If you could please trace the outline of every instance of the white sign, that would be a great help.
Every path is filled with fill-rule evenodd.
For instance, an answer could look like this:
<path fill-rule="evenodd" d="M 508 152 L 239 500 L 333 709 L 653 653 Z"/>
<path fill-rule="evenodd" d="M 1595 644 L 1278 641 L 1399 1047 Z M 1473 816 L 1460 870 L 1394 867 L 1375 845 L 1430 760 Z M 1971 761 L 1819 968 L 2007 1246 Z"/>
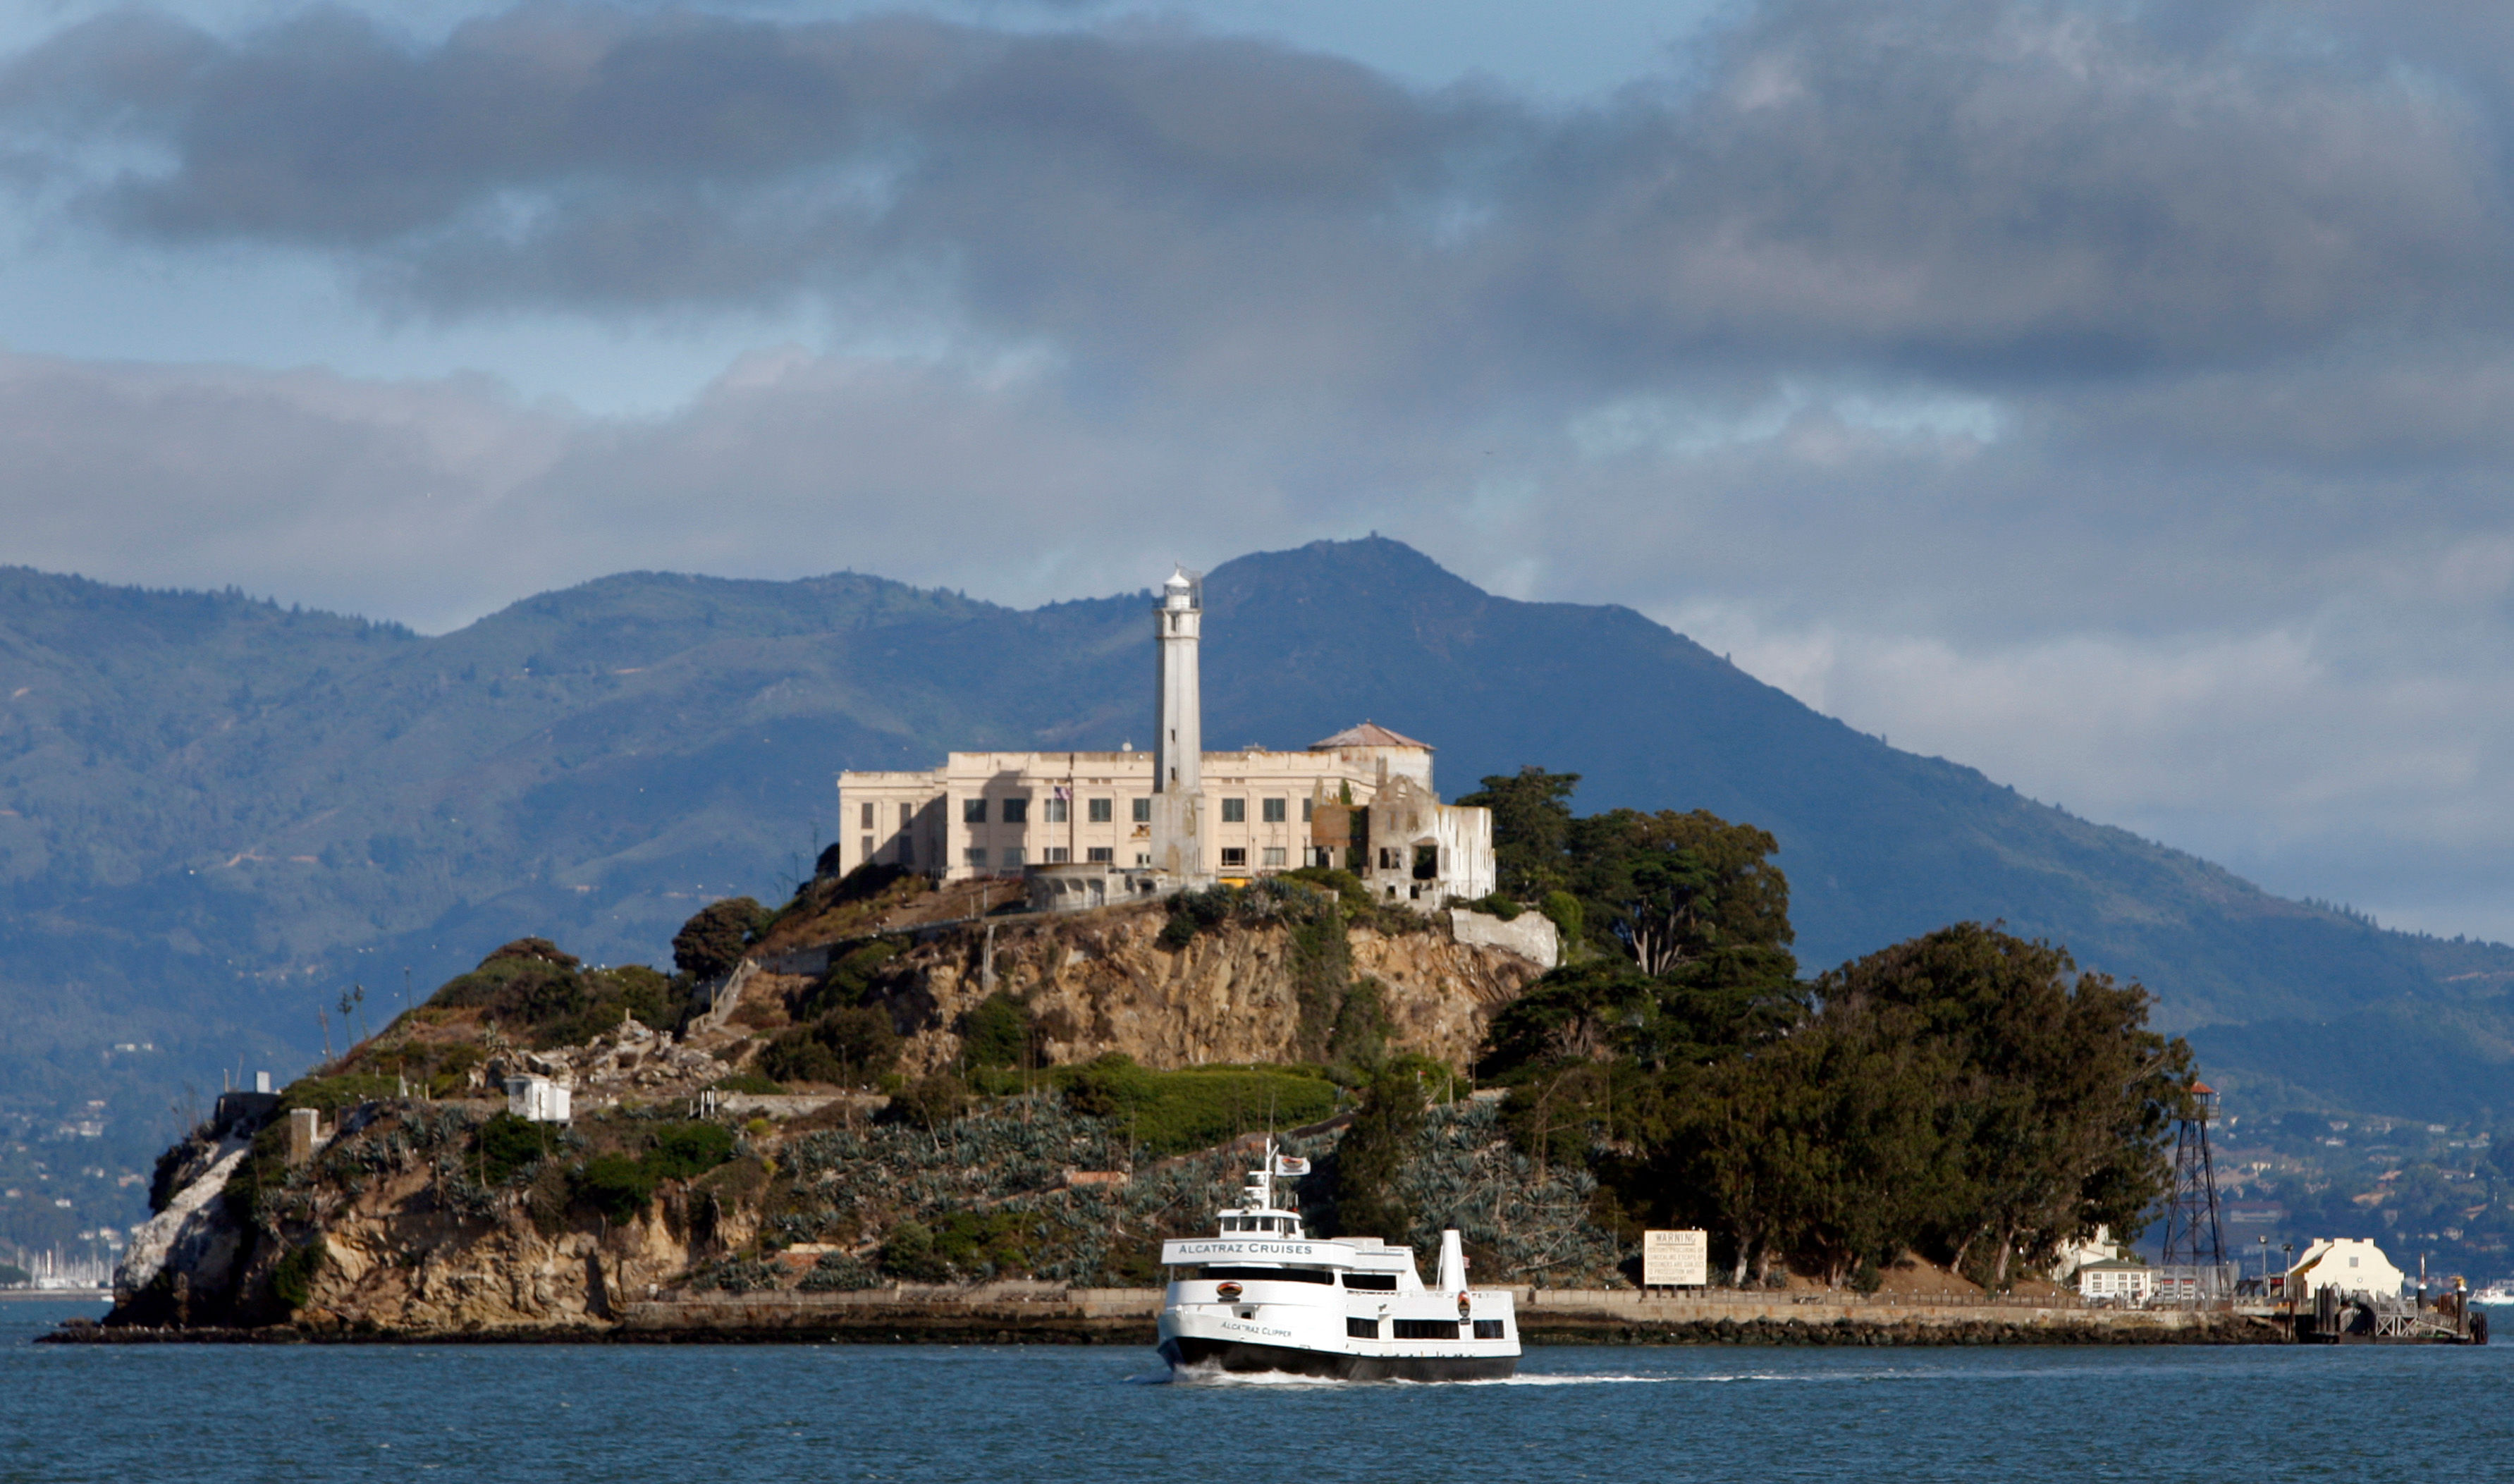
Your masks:
<path fill-rule="evenodd" d="M 1642 1252 L 1644 1287 L 1707 1286 L 1708 1277 L 1707 1255 L 1707 1232 L 1699 1229 L 1681 1230 L 1644 1230 Z"/>

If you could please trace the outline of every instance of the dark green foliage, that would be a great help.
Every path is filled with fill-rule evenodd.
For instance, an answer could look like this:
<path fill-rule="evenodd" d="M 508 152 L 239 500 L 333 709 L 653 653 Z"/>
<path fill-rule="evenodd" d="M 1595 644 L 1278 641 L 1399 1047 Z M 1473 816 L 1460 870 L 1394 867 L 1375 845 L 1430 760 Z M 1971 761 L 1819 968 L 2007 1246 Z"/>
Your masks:
<path fill-rule="evenodd" d="M 754 899 L 745 896 L 717 901 L 690 916 L 670 943 L 676 967 L 702 981 L 714 979 L 730 972 L 770 921 L 770 913 Z"/>
<path fill-rule="evenodd" d="M 711 1122 L 693 1121 L 664 1125 L 652 1135 L 652 1147 L 647 1156 L 648 1167 L 659 1180 L 686 1180 L 720 1165 L 733 1157 L 734 1140 L 731 1130 Z"/>
<path fill-rule="evenodd" d="M 779 1286 L 779 1271 L 772 1263 L 756 1259 L 734 1259 L 721 1263 L 705 1277 L 701 1285 L 737 1294 L 772 1290 Z"/>
<path fill-rule="evenodd" d="M 0 1262 L 0 1287 L 18 1287 L 31 1284 L 33 1275 L 25 1268 L 13 1263 Z"/>
<path fill-rule="evenodd" d="M 810 1018 L 833 1009 L 865 1006 L 878 970 L 903 952 L 901 942 L 891 939 L 879 939 L 858 945 L 835 957 L 823 977 L 798 1006 L 798 1018 Z"/>
<path fill-rule="evenodd" d="M 967 1108 L 971 1095 L 969 1087 L 962 1079 L 949 1072 L 936 1072 L 916 1080 L 893 1097 L 889 1111 L 913 1127 L 933 1129 L 959 1117 Z"/>
<path fill-rule="evenodd" d="M 891 1227 L 879 1251 L 878 1262 L 882 1271 L 908 1281 L 933 1283 L 948 1281 L 952 1275 L 950 1265 L 936 1251 L 932 1231 L 919 1221 L 901 1221 Z"/>
<path fill-rule="evenodd" d="M 1074 1112 L 1121 1126 L 1137 1149 L 1148 1155 L 1168 1154 L 1211 1146 L 1236 1136 L 1272 1126 L 1288 1130 L 1331 1117 L 1336 1103 L 1336 1084 L 1308 1070 L 1208 1067 L 1157 1072 L 1143 1068 L 1122 1054 L 1111 1053 L 1082 1065 L 1054 1068 L 1049 1075 Z"/>
<path fill-rule="evenodd" d="M 570 1194 L 576 1202 L 616 1223 L 627 1223 L 646 1210 L 662 1181 L 692 1179 L 725 1163 L 733 1156 L 734 1139 L 731 1131 L 718 1124 L 693 1121 L 662 1124 L 650 1133 L 646 1149 L 635 1155 L 616 1150 L 589 1158 L 572 1180 Z"/>
<path fill-rule="evenodd" d="M 1335 1013 L 1335 1020 L 1324 1050 L 1324 1061 L 1333 1067 L 1348 1068 L 1372 1064 L 1383 1059 L 1387 1029 L 1383 985 L 1373 977 L 1351 981 Z"/>
<path fill-rule="evenodd" d="M 649 1025 L 672 1030 L 684 1020 L 682 998 L 664 976 L 640 964 L 592 971 L 544 939 L 529 938 L 509 943 L 491 953 L 474 971 L 449 981 L 427 1002 L 441 1008 L 478 1008 L 486 1018 L 538 1048 L 580 1044 L 632 1017 Z"/>
<path fill-rule="evenodd" d="M 394 1077 L 373 1072 L 303 1078 L 283 1089 L 279 1105 L 284 1120 L 284 1109 L 300 1107 L 314 1108 L 328 1115 L 346 1107 L 396 1097 L 399 1085 Z"/>
<path fill-rule="evenodd" d="M 1333 1225 L 1339 1233 L 1381 1236 L 1384 1240 L 1404 1242 L 1413 1225 L 1413 1216 L 1399 1185 L 1422 1134 L 1427 1103 L 1421 1079 L 1412 1069 L 1392 1065 L 1379 1068 L 1362 1091 L 1362 1103 L 1333 1154 Z"/>
<path fill-rule="evenodd" d="M 222 1191 L 225 1198 L 234 1204 L 247 1221 L 259 1221 L 265 1213 L 269 1200 L 287 1185 L 290 1172 L 288 1161 L 288 1131 L 284 1117 L 263 1128 L 254 1136 L 247 1152 L 230 1175 Z"/>
<path fill-rule="evenodd" d="M 1035 1025 L 1028 1005 L 1005 991 L 996 991 L 967 1013 L 960 1028 L 963 1060 L 972 1067 L 1023 1066 L 1036 1060 Z"/>
<path fill-rule="evenodd" d="M 544 1158 L 549 1147 L 548 1126 L 520 1118 L 503 1110 L 485 1121 L 474 1134 L 480 1183 L 489 1188 L 504 1185 L 516 1175 Z"/>
<path fill-rule="evenodd" d="M 1354 872 L 1340 868 L 1320 866 L 1306 866 L 1280 873 L 1276 879 L 1300 882 L 1319 887 L 1335 895 L 1350 914 L 1374 909 L 1375 903 L 1366 884 Z"/>
<path fill-rule="evenodd" d="M 303 1244 L 290 1249 L 274 1266 L 270 1276 L 271 1296 L 284 1311 L 292 1314 L 304 1307 L 310 1299 L 312 1281 L 327 1261 L 329 1248 L 319 1231 Z"/>
<path fill-rule="evenodd" d="M 653 1198 L 658 1181 L 644 1162 L 628 1154 L 615 1152 L 598 1155 L 588 1160 L 573 1185 L 575 1198 L 612 1223 L 625 1224 L 643 1213 Z"/>
<path fill-rule="evenodd" d="M 1465 904 L 1469 909 L 1493 916 L 1505 922 L 1515 920 L 1524 909 L 1521 903 L 1505 893 L 1497 891 L 1483 898 Z"/>
<path fill-rule="evenodd" d="M 741 1071 L 719 1078 L 712 1086 L 715 1091 L 740 1094 L 781 1096 L 788 1089 L 778 1081 L 754 1071 Z"/>
<path fill-rule="evenodd" d="M 1529 764 L 1518 774 L 1483 778 L 1479 791 L 1461 796 L 1459 804 L 1489 809 L 1494 815 L 1495 855 L 1501 892 L 1518 900 L 1533 900 L 1564 883 L 1563 859 L 1568 851 L 1572 819 L 1568 801 L 1582 779 L 1579 774 L 1554 774 Z"/>
<path fill-rule="evenodd" d="M 818 1082 L 853 1086 L 872 1081 L 896 1064 L 902 1045 L 887 1013 L 875 1008 L 832 1009 L 810 1024 L 780 1032 L 760 1054 L 758 1063 L 763 1074 L 780 1082 Z"/>
<path fill-rule="evenodd" d="M 1585 942 L 1586 912 L 1578 898 L 1567 891 L 1557 889 L 1546 892 L 1539 907 L 1556 926 L 1565 952 L 1570 953 Z"/>

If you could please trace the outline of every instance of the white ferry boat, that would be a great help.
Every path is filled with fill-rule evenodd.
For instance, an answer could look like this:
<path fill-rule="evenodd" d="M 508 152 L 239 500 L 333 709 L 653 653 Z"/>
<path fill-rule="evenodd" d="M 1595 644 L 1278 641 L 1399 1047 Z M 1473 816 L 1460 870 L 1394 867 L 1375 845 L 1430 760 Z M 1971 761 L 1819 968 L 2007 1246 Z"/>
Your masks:
<path fill-rule="evenodd" d="M 1306 1173 L 1307 1162 L 1277 1155 L 1269 1142 L 1264 1168 L 1250 1172 L 1241 1206 L 1221 1211 L 1215 1237 L 1164 1241 L 1160 1260 L 1172 1272 L 1157 1324 L 1160 1353 L 1175 1371 L 1281 1372 L 1349 1380 L 1493 1380 L 1514 1376 L 1521 1351 L 1511 1292 L 1468 1288 L 1458 1231 L 1443 1231 L 1436 1284 L 1428 1290 L 1420 1280 L 1412 1249 L 1364 1236 L 1317 1241 L 1306 1236 L 1298 1212 L 1275 1201 L 1275 1179 Z"/>
<path fill-rule="evenodd" d="M 2485 1286 L 2471 1295 L 2470 1302 L 2476 1304 L 2488 1306 L 2498 1306 L 2514 1304 L 2514 1279 L 2499 1279 Z"/>

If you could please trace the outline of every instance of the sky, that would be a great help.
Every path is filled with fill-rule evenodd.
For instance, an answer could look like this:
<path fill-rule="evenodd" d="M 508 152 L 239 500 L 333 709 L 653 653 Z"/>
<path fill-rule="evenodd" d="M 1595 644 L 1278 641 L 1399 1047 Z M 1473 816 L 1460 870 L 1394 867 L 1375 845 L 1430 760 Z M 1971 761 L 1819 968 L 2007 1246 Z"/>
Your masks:
<path fill-rule="evenodd" d="M 849 568 L 1021 605 L 1139 588 L 1167 568 L 1378 530 L 1510 596 L 1632 605 L 1850 725 L 2225 863 L 2279 892 L 2348 902 L 2399 927 L 2514 939 L 2514 10 L 2396 0 L 1503 5 L 1496 0 L 1181 3 L 345 5 L 205 0 L 158 7 L 29 3 L 0 21 L 0 560 L 147 585 L 225 586 L 443 631 L 529 593 L 634 567 L 783 579 Z"/>

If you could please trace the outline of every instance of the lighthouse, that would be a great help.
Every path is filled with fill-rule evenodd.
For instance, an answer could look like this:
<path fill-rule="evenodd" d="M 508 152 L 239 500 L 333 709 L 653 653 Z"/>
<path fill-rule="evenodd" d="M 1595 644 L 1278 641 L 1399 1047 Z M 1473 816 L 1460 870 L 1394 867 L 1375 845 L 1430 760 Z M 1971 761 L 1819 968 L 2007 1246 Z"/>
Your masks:
<path fill-rule="evenodd" d="M 1204 849 L 1199 668 L 1201 576 L 1179 569 L 1163 583 L 1160 602 L 1154 611 L 1156 639 L 1156 698 L 1159 725 L 1156 743 L 1152 864 L 1182 886 L 1210 879 Z"/>

